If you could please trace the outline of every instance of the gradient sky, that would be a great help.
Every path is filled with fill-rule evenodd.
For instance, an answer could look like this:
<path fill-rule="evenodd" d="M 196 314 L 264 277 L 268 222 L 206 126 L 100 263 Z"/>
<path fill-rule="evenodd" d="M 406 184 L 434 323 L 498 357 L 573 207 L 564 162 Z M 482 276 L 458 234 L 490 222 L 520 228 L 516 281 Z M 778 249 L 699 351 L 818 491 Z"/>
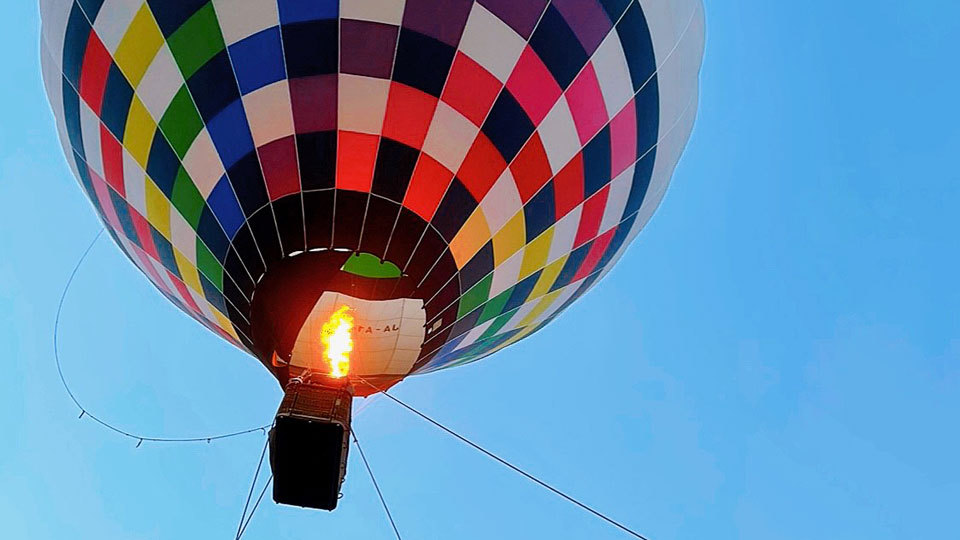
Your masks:
<path fill-rule="evenodd" d="M 691 141 L 660 210 L 610 276 L 547 329 L 481 363 L 405 381 L 395 393 L 491 449 L 655 539 L 955 538 L 956 503 L 960 498 L 960 335 L 957 240 L 960 195 L 957 49 L 960 6 L 954 1 L 812 0 L 799 4 L 761 0 L 707 0 L 707 41 L 700 113 Z M 136 445 L 78 417 L 57 379 L 50 335 L 60 291 L 76 259 L 100 226 L 62 158 L 38 70 L 38 16 L 34 0 L 5 1 L 0 25 L 3 83 L 0 87 L 0 337 L 6 370 L 0 381 L 0 537 L 14 539 L 120 538 L 125 539 L 228 538 L 235 531 L 263 439 L 259 434 L 197 446 Z M 275 382 L 259 364 L 219 341 L 165 301 L 105 238 L 94 248 L 66 302 L 61 336 L 65 370 L 84 406 L 126 428 L 148 435 L 204 435 L 269 423 L 281 394 Z M 360 411 L 355 426 L 405 538 L 618 539 L 625 535 L 491 462 L 382 398 Z M 392 534 L 356 452 L 352 452 L 343 503 L 334 514 L 264 504 L 244 538 L 390 538 Z"/>

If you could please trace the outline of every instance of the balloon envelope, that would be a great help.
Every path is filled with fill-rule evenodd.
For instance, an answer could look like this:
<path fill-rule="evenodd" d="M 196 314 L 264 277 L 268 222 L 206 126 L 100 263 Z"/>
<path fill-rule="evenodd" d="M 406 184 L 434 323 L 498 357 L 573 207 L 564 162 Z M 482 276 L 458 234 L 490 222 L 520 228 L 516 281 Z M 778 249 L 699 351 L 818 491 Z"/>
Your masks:
<path fill-rule="evenodd" d="M 349 374 L 385 386 L 406 376 L 473 361 L 520 340 L 548 323 L 607 273 L 658 206 L 693 125 L 703 44 L 703 15 L 700 0 L 212 0 L 41 0 L 43 75 L 68 163 L 117 244 L 166 297 L 209 329 L 258 358 L 281 379 L 318 364 L 321 327 L 331 314 L 346 304 L 353 314 L 354 358 Z"/>

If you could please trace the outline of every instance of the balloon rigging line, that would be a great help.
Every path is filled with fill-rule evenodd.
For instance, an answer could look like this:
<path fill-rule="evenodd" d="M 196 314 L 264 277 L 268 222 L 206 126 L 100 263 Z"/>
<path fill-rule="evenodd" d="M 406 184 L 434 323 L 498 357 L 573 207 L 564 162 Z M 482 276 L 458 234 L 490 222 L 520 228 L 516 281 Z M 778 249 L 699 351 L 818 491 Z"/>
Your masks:
<path fill-rule="evenodd" d="M 137 448 L 144 442 L 169 443 L 189 443 L 210 442 L 234 437 L 260 431 L 265 432 L 272 424 L 229 433 L 204 437 L 151 437 L 134 434 L 117 427 L 96 416 L 83 407 L 71 389 L 63 373 L 59 350 L 59 325 L 65 300 L 79 270 L 93 248 L 104 232 L 102 227 L 86 248 L 72 270 L 59 299 L 53 330 L 53 340 L 54 356 L 59 377 L 64 388 L 71 400 L 81 412 L 79 419 L 87 416 L 100 425 L 122 436 L 137 441 Z M 385 390 L 380 392 L 394 402 L 465 444 L 549 491 L 640 540 L 648 540 L 646 537 L 532 475 L 463 436 L 397 398 Z M 249 514 L 245 514 L 268 446 L 265 444 L 244 509 L 236 539 L 239 540 L 245 532 L 273 479 L 273 475 L 268 479 Z M 402 539 L 382 493 L 355 433 L 351 430 L 353 438 L 398 540 Z M 379 390 L 376 386 L 359 377 L 367 385 Z"/>
<path fill-rule="evenodd" d="M 363 462 L 375 488 L 383 508 L 398 540 L 402 540 L 401 535 L 396 525 L 383 494 L 375 477 L 371 467 L 360 444 L 355 431 L 351 427 L 351 434 L 359 452 Z"/>
<path fill-rule="evenodd" d="M 273 476 L 272 473 L 267 482 L 264 486 L 255 504 L 251 510 L 250 513 L 236 538 L 240 540 L 245 532 L 262 500 L 268 488 L 271 484 L 273 480 Z"/>
<path fill-rule="evenodd" d="M 68 293 L 80 268 L 105 230 L 101 228 L 83 252 L 73 269 L 65 285 L 60 297 L 55 318 L 53 332 L 53 341 L 54 357 L 60 381 L 71 400 L 81 412 L 79 418 L 88 417 L 105 428 L 127 438 L 137 441 L 137 448 L 144 442 L 165 443 L 195 443 L 216 441 L 239 436 L 259 431 L 263 432 L 272 427 L 272 423 L 261 426 L 224 434 L 213 435 L 205 437 L 153 437 L 143 436 L 123 430 L 100 418 L 83 407 L 71 389 L 63 373 L 59 349 L 59 328 L 63 307 Z"/>
<path fill-rule="evenodd" d="M 269 443 L 269 437 L 265 442 L 248 494 L 243 510 L 236 534 L 235 540 L 239 540 L 244 523 L 247 516 L 247 512 L 259 475 Z"/>
<path fill-rule="evenodd" d="M 488 457 L 575 505 L 640 540 L 650 540 L 638 532 L 615 520 L 534 476 L 468 439 L 397 398 L 385 390 L 381 390 L 381 393 L 394 402 L 438 428 Z M 359 378 L 369 386 L 374 386 L 361 377 Z"/>

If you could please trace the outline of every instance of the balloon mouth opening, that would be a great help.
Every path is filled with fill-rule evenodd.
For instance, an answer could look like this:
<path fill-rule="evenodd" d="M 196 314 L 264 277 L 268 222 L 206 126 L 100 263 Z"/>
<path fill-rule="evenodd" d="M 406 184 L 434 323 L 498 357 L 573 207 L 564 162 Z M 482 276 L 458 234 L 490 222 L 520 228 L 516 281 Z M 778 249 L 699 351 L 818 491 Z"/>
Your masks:
<path fill-rule="evenodd" d="M 306 252 L 294 257 L 288 257 L 271 266 L 257 287 L 251 306 L 251 326 L 256 354 L 282 385 L 306 372 L 352 382 L 361 395 L 375 393 L 408 375 L 418 361 L 427 337 L 425 301 L 418 297 L 415 278 L 403 273 L 399 265 L 358 250 L 338 251 L 327 249 L 321 252 Z"/>

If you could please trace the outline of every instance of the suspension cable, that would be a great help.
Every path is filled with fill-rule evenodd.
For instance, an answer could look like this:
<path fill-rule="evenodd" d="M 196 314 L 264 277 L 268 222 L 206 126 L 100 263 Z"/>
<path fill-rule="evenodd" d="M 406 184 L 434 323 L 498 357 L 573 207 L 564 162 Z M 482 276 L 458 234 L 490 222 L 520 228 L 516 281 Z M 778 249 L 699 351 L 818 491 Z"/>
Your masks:
<path fill-rule="evenodd" d="M 254 491 L 269 443 L 269 437 L 265 442 L 248 494 L 240 520 L 235 538 L 239 539 L 243 525 L 247 515 L 247 511 Z"/>
<path fill-rule="evenodd" d="M 351 434 L 360 454 L 363 462 L 375 488 L 383 508 L 398 540 L 402 540 L 400 533 L 397 527 L 381 490 L 358 439 L 355 430 L 351 429 Z"/>
<path fill-rule="evenodd" d="M 575 505 L 614 526 L 640 540 L 649 540 L 645 536 L 569 495 L 545 482 L 470 440 L 397 398 L 385 390 L 379 390 L 388 398 L 414 414 L 462 442 L 504 466 L 508 468 Z M 377 388 L 361 377 L 362 381 L 372 387 Z"/>
<path fill-rule="evenodd" d="M 265 433 L 267 429 L 272 428 L 272 423 L 261 426 L 224 434 L 219 434 L 203 437 L 150 437 L 132 433 L 117 427 L 93 414 L 82 405 L 71 389 L 63 373 L 59 349 L 59 329 L 62 312 L 67 295 L 80 268 L 105 230 L 101 228 L 83 252 L 70 274 L 59 299 L 53 330 L 53 341 L 54 357 L 60 381 L 71 400 L 81 412 L 79 418 L 88 417 L 105 428 L 129 439 L 137 441 L 137 448 L 144 442 L 167 443 L 196 443 L 218 441 L 260 431 Z"/>
<path fill-rule="evenodd" d="M 169 443 L 187 443 L 210 442 L 234 437 L 260 431 L 264 432 L 271 427 L 273 423 L 240 431 L 204 437 L 151 437 L 138 435 L 121 429 L 98 417 L 83 407 L 71 389 L 63 373 L 59 350 L 59 325 L 64 304 L 68 293 L 80 268 L 105 230 L 101 228 L 83 252 L 73 269 L 60 296 L 53 329 L 53 340 L 54 356 L 59 377 L 64 388 L 71 400 L 81 412 L 79 418 L 87 416 L 100 425 L 122 436 L 137 441 L 137 448 L 144 442 Z M 637 532 L 523 470 L 416 409 L 384 390 L 377 387 L 360 377 L 365 384 L 379 391 L 389 399 L 472 448 L 547 490 L 640 540 L 649 540 L 644 536 Z M 252 519 L 273 479 L 273 475 L 268 479 L 249 514 L 246 513 L 267 448 L 265 444 L 241 518 L 236 540 L 240 540 Z M 393 529 L 398 540 L 402 539 L 385 499 L 357 437 L 355 431 L 351 430 L 351 434 Z"/>
<path fill-rule="evenodd" d="M 272 484 L 273 478 L 272 473 L 267 482 L 264 486 L 255 504 L 251 510 L 249 515 L 246 521 L 243 525 L 236 538 L 236 540 L 240 540 L 245 532 L 262 500 L 268 488 Z"/>

